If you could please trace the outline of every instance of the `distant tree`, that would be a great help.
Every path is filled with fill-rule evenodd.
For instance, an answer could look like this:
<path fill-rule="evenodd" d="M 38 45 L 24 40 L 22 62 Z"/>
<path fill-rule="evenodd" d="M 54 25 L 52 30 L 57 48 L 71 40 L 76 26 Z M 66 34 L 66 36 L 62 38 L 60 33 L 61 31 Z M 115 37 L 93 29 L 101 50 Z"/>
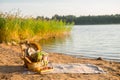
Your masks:
<path fill-rule="evenodd" d="M 50 20 L 51 19 L 59 20 L 60 21 L 61 20 L 68 23 L 72 23 L 73 22 L 78 25 L 92 24 L 120 24 L 120 14 L 112 15 L 114 14 L 110 15 L 106 15 L 92 16 L 91 15 L 85 16 L 81 16 L 77 17 L 73 15 L 61 16 L 60 16 L 57 14 L 56 14 L 51 18 L 46 18 L 48 17 L 44 18 L 43 16 L 39 16 L 36 18 L 37 20 L 40 19 Z"/>
<path fill-rule="evenodd" d="M 37 20 L 42 19 L 44 19 L 44 16 L 37 16 L 36 18 Z"/>

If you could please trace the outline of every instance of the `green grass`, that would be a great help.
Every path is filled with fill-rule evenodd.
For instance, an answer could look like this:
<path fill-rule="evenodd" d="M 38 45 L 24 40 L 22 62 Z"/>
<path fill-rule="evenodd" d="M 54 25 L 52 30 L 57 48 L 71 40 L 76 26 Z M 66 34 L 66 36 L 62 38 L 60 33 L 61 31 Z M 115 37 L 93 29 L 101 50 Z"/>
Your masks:
<path fill-rule="evenodd" d="M 67 24 L 66 22 L 54 20 L 45 20 L 41 19 L 37 20 L 35 18 L 29 17 L 25 18 L 24 16 L 24 18 L 19 16 L 20 15 L 10 14 L 5 14 L 1 13 L 0 16 L 0 42 L 4 42 L 3 41 L 5 42 L 16 41 L 18 42 L 22 40 L 34 40 L 32 41 L 36 40 L 45 39 L 52 37 L 55 37 L 62 36 L 66 33 L 67 33 L 71 30 L 72 26 L 72 24 Z"/>

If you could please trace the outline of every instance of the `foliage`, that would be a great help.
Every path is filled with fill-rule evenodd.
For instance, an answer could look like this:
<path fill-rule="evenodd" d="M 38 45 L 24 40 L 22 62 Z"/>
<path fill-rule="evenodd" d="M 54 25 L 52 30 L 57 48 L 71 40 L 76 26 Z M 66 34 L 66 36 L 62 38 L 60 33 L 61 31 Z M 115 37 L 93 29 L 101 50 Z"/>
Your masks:
<path fill-rule="evenodd" d="M 77 25 L 91 24 L 120 24 L 120 15 L 118 14 L 114 15 L 108 15 L 94 16 L 89 16 L 91 15 L 87 16 L 83 16 L 77 17 L 73 15 L 63 16 L 56 15 L 51 18 L 53 19 L 62 20 L 68 22 L 73 22 Z"/>
<path fill-rule="evenodd" d="M 13 41 L 14 39 L 14 41 L 27 40 L 25 39 L 30 40 L 37 40 L 44 39 L 52 37 L 62 36 L 65 32 L 69 32 L 71 30 L 72 26 L 71 24 L 67 24 L 67 23 L 61 20 L 60 21 L 56 20 L 39 19 L 36 19 L 32 17 L 21 17 L 18 15 L 14 14 L 10 14 L 0 13 L 0 42 L 5 41 L 5 42 L 9 41 Z"/>

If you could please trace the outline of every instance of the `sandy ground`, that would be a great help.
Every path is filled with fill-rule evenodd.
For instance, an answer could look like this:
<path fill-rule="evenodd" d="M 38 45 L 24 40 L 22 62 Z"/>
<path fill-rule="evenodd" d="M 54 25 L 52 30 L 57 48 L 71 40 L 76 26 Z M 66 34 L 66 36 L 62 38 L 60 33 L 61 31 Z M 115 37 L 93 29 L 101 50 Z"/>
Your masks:
<path fill-rule="evenodd" d="M 59 63 L 90 63 L 98 66 L 102 68 L 104 68 L 102 69 L 108 73 L 102 74 L 59 74 L 61 73 L 55 74 L 24 74 L 22 73 L 26 70 L 25 69 L 23 66 L 24 63 L 23 62 L 20 58 L 19 55 L 20 57 L 20 50 L 19 46 L 9 46 L 4 44 L 0 44 L 0 80 L 120 80 L 120 63 L 116 62 L 112 62 L 103 60 L 90 59 L 82 58 L 77 58 L 70 56 L 58 53 L 49 53 L 49 56 L 50 62 Z"/>

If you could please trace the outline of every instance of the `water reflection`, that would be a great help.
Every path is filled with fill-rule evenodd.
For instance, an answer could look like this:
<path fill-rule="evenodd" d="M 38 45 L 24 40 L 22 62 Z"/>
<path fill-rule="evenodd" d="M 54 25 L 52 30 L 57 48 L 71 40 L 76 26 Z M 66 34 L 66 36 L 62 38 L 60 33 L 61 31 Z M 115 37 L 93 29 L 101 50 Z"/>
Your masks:
<path fill-rule="evenodd" d="M 44 39 L 40 40 L 41 47 L 42 46 L 52 45 L 59 44 L 63 44 L 67 41 L 65 40 L 70 36 L 66 36 L 64 37 L 58 37 L 56 38 L 52 37 L 54 38 Z"/>
<path fill-rule="evenodd" d="M 44 39 L 40 41 L 40 45 L 41 45 L 44 51 L 51 52 L 64 53 L 65 53 L 65 49 L 67 49 L 67 47 L 70 43 L 68 42 L 72 42 L 67 40 L 72 40 L 70 36 L 71 35 L 68 35 L 66 36 L 55 38 L 51 38 L 46 40 Z"/>

